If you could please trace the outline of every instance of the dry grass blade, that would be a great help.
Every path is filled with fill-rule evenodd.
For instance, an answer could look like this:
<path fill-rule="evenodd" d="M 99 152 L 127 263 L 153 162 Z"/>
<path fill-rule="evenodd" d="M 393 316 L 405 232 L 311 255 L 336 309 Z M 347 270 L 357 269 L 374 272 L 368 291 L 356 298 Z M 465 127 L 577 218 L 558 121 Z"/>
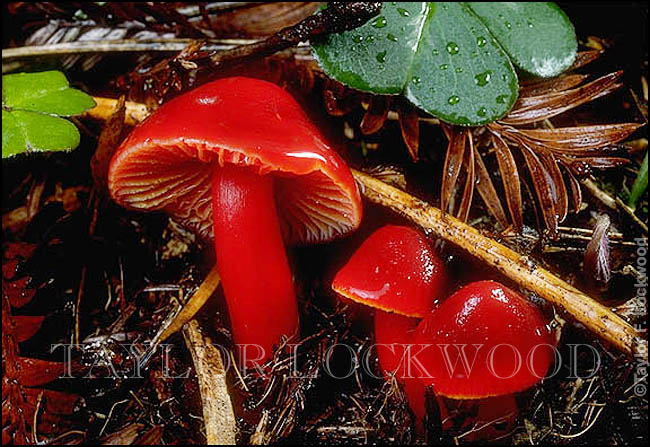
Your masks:
<path fill-rule="evenodd" d="M 575 212 L 579 212 L 582 202 L 582 190 L 580 186 L 580 183 L 573 173 L 569 169 L 565 168 L 564 170 L 568 178 L 570 187 L 573 206 L 572 210 Z"/>
<path fill-rule="evenodd" d="M 513 125 L 518 125 L 531 123 L 551 118 L 573 108 L 602 96 L 610 93 L 621 86 L 615 83 L 623 73 L 619 71 L 604 76 L 580 87 L 570 90 L 564 92 L 532 97 L 522 98 L 516 103 L 512 111 L 503 119 L 500 122 Z"/>
<path fill-rule="evenodd" d="M 398 106 L 398 110 L 399 122 L 403 139 L 414 162 L 417 162 L 418 158 L 419 142 L 419 121 L 417 109 L 405 101 L 401 101 Z"/>
<path fill-rule="evenodd" d="M 390 106 L 390 97 L 383 95 L 375 95 L 370 98 L 368 108 L 360 124 L 360 130 L 364 135 L 368 135 L 378 132 L 384 125 L 387 118 Z"/>
<path fill-rule="evenodd" d="M 588 157 L 574 158 L 560 155 L 558 157 L 562 162 L 564 164 L 571 168 L 574 172 L 581 173 L 589 173 L 593 169 L 606 169 L 618 167 L 629 163 L 628 158 L 618 157 Z"/>
<path fill-rule="evenodd" d="M 566 186 L 556 158 L 551 155 L 540 155 L 540 159 L 547 170 L 552 180 L 551 185 L 554 190 L 556 199 L 557 199 L 555 204 L 559 222 L 563 222 L 568 213 L 568 198 Z"/>
<path fill-rule="evenodd" d="M 520 91 L 520 97 L 524 97 L 544 95 L 550 93 L 558 93 L 575 87 L 583 82 L 588 76 L 583 74 L 570 74 L 551 79 L 539 81 L 527 84 L 522 84 Z"/>
<path fill-rule="evenodd" d="M 628 137 L 643 125 L 635 123 L 622 123 L 616 124 L 581 126 L 547 129 L 518 129 L 517 132 L 529 138 L 542 142 L 544 145 L 560 149 L 595 149 L 614 144 Z"/>
<path fill-rule="evenodd" d="M 521 231 L 523 227 L 523 209 L 520 178 L 516 163 L 510 149 L 501 137 L 497 134 L 493 133 L 492 137 L 493 145 L 502 179 L 502 181 L 509 210 L 514 226 L 517 231 Z"/>
<path fill-rule="evenodd" d="M 441 191 L 441 209 L 447 212 L 451 212 L 449 205 L 455 190 L 455 186 L 462 166 L 466 144 L 467 132 L 463 130 L 455 131 L 444 125 L 449 141 L 443 171 L 443 175 Z"/>
<path fill-rule="evenodd" d="M 590 50 L 586 51 L 578 52 L 575 60 L 571 67 L 567 71 L 572 71 L 582 67 L 592 62 L 600 57 L 604 52 L 600 50 Z"/>
<path fill-rule="evenodd" d="M 205 427 L 207 445 L 236 445 L 236 421 L 226 381 L 226 372 L 220 352 L 216 347 L 212 345 L 211 340 L 200 333 L 197 320 L 193 320 L 188 323 L 183 332 L 187 346 L 190 351 L 197 375 L 203 408 L 203 416 Z"/>
<path fill-rule="evenodd" d="M 537 153 L 542 154 L 554 154 L 562 158 L 570 158 L 576 160 L 586 160 L 589 158 L 607 159 L 612 158 L 618 158 L 627 159 L 629 151 L 626 146 L 614 144 L 603 146 L 596 148 L 574 146 L 569 143 L 563 144 L 549 144 L 549 142 L 536 140 L 528 137 L 519 129 L 508 127 L 504 127 L 501 134 L 505 139 L 515 145 L 522 141 Z"/>
<path fill-rule="evenodd" d="M 476 171 L 476 188 L 491 214 L 496 218 L 503 228 L 508 227 L 508 221 L 506 215 L 491 178 L 481 156 L 475 146 L 474 149 L 474 155 Z"/>
<path fill-rule="evenodd" d="M 184 324 L 190 321 L 212 295 L 220 284 L 220 278 L 217 267 L 214 266 L 199 287 L 190 298 L 183 306 L 181 310 L 177 313 L 169 323 L 163 325 L 160 332 L 154 339 L 152 343 L 154 347 L 182 328 Z"/>
<path fill-rule="evenodd" d="M 458 211 L 455 215 L 463 222 L 467 221 L 472 202 L 475 183 L 475 176 L 474 147 L 472 135 L 470 131 L 467 131 L 468 150 L 466 151 L 466 177 L 465 184 L 461 201 Z"/>
<path fill-rule="evenodd" d="M 556 208 L 557 197 L 553 185 L 553 180 L 550 175 L 533 150 L 528 147 L 525 143 L 520 143 L 520 147 L 528 168 L 539 206 L 545 225 L 549 230 L 553 239 L 557 236 L 558 216 Z"/>

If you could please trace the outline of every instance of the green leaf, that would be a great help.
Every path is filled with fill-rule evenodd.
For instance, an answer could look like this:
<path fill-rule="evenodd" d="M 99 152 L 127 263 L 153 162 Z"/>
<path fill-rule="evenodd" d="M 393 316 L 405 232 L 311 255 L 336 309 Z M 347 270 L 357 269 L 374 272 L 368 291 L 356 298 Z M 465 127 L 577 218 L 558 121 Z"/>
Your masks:
<path fill-rule="evenodd" d="M 332 34 L 312 44 L 315 56 L 328 75 L 347 85 L 360 90 L 383 94 L 403 94 L 418 107 L 450 123 L 466 125 L 478 125 L 493 121 L 505 115 L 514 103 L 518 93 L 517 78 L 509 59 L 477 16 L 466 5 L 450 2 L 385 2 L 380 15 L 357 29 L 339 34 Z"/>
<path fill-rule="evenodd" d="M 311 43 L 318 62 L 328 75 L 352 88 L 378 94 L 403 94 L 419 108 L 450 123 L 465 125 L 479 125 L 499 119 L 510 110 L 518 94 L 518 82 L 513 64 L 529 74 L 542 77 L 555 76 L 570 67 L 576 57 L 577 43 L 574 28 L 566 16 L 554 3 L 538 2 L 471 2 L 467 3 L 445 2 L 384 2 L 381 14 L 357 29 L 338 34 L 331 34 Z"/>
<path fill-rule="evenodd" d="M 636 179 L 633 185 L 628 202 L 628 204 L 631 208 L 635 209 L 639 200 L 642 196 L 646 192 L 648 183 L 648 154 L 647 151 L 640 168 L 640 169 Z"/>
<path fill-rule="evenodd" d="M 80 141 L 80 136 L 76 127 L 70 122 L 64 119 L 39 113 L 26 111 L 18 111 L 10 112 L 2 110 L 2 154 L 3 158 L 11 156 L 27 151 L 50 151 L 69 150 L 77 147 Z"/>
<path fill-rule="evenodd" d="M 382 7 L 381 14 L 359 28 L 339 34 L 330 34 L 323 39 L 312 43 L 315 57 L 328 74 L 344 84 L 349 85 L 360 90 L 383 94 L 397 94 L 403 91 L 420 38 L 421 30 L 429 10 L 428 4 L 424 2 L 385 2 Z"/>
<path fill-rule="evenodd" d="M 68 150 L 76 147 L 80 140 L 79 132 L 73 124 L 66 120 L 58 117 L 77 115 L 95 106 L 94 100 L 88 95 L 71 87 L 63 74 L 57 71 L 48 71 L 37 73 L 22 73 L 3 76 L 2 95 L 2 154 L 3 158 L 15 155 L 25 151 Z"/>
<path fill-rule="evenodd" d="M 552 77 L 558 75 L 571 66 L 575 59 L 577 52 L 577 41 L 574 28 L 567 16 L 556 4 L 549 2 L 469 2 L 468 4 L 473 11 L 484 23 L 499 42 L 517 67 L 534 76 L 543 77 Z"/>
<path fill-rule="evenodd" d="M 57 71 L 47 71 L 38 73 L 20 73 L 3 76 L 3 105 L 12 109 L 26 110 L 62 116 L 71 116 L 80 114 L 96 105 L 91 96 L 70 87 L 68 81 L 62 73 Z"/>
<path fill-rule="evenodd" d="M 448 122 L 464 125 L 479 125 L 493 121 L 505 115 L 513 105 L 518 96 L 518 83 L 515 71 L 507 56 L 478 18 L 463 4 L 438 2 L 432 7 L 421 36 L 420 43 L 411 68 L 412 77 L 405 90 L 406 97 L 418 107 Z"/>

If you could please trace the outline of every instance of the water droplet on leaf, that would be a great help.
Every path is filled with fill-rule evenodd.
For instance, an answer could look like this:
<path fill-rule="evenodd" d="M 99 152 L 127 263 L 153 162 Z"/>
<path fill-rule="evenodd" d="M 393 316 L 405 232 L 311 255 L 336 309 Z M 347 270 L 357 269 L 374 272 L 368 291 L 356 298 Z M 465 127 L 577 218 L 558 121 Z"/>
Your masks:
<path fill-rule="evenodd" d="M 491 78 L 492 71 L 488 70 L 486 71 L 476 75 L 474 78 L 477 85 L 482 87 L 488 84 Z"/>
<path fill-rule="evenodd" d="M 383 63 L 385 62 L 387 53 L 386 51 L 382 51 L 382 52 L 377 53 L 376 58 L 378 62 Z"/>
<path fill-rule="evenodd" d="M 383 28 L 387 25 L 387 21 L 385 17 L 381 16 L 379 16 L 372 22 L 372 26 L 376 28 Z"/>
<path fill-rule="evenodd" d="M 461 99 L 457 96 L 455 95 L 448 97 L 448 102 L 450 105 L 454 105 L 458 103 L 460 100 Z"/>
<path fill-rule="evenodd" d="M 449 42 L 446 47 L 448 53 L 452 55 L 454 55 L 458 53 L 459 52 L 459 48 L 457 44 L 454 42 Z"/>
<path fill-rule="evenodd" d="M 410 15 L 409 11 L 403 8 L 397 8 L 398 13 L 404 17 L 408 17 Z"/>

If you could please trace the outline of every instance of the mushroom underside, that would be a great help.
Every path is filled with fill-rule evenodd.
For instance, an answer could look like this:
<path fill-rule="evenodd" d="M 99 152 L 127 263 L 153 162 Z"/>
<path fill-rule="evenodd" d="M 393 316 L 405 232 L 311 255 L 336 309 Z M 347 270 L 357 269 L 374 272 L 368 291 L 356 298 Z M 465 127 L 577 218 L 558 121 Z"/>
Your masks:
<path fill-rule="evenodd" d="M 119 170 L 111 174 L 112 194 L 117 202 L 132 209 L 164 211 L 205 240 L 213 240 L 211 193 L 211 180 L 214 170 L 227 165 L 248 167 L 259 175 L 274 174 L 275 198 L 279 216 L 282 223 L 283 239 L 290 244 L 307 244 L 332 240 L 356 228 L 359 212 L 355 209 L 353 200 L 343 184 L 338 184 L 316 163 L 290 171 L 270 162 L 246 155 L 240 151 L 213 147 L 179 140 L 171 142 L 152 144 L 132 152 L 138 155 L 127 156 L 121 161 Z"/>

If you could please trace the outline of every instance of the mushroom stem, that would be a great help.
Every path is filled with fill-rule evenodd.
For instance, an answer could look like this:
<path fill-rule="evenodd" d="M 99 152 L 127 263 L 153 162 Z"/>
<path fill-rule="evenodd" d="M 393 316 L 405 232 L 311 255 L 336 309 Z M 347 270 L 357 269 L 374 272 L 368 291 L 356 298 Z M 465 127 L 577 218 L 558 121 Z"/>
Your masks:
<path fill-rule="evenodd" d="M 212 188 L 214 239 L 218 266 L 228 307 L 234 342 L 253 359 L 242 359 L 247 367 L 255 366 L 252 361 L 265 362 L 272 357 L 274 346 L 280 344 L 283 336 L 290 337 L 298 332 L 299 322 L 297 304 L 290 270 L 285 251 L 274 198 L 273 180 L 271 176 L 260 175 L 247 168 L 225 166 L 214 170 Z"/>
<path fill-rule="evenodd" d="M 405 359 L 406 349 L 409 345 L 413 345 L 412 334 L 421 319 L 404 316 L 394 313 L 377 310 L 375 317 L 375 338 L 377 345 L 377 350 L 380 366 L 385 374 L 394 374 L 397 382 L 402 384 L 404 393 L 415 418 L 415 425 L 418 432 L 422 434 L 424 429 L 423 422 L 427 414 L 426 407 L 426 390 L 424 385 L 417 376 L 418 372 L 415 367 L 411 372 L 405 363 L 409 359 Z"/>

